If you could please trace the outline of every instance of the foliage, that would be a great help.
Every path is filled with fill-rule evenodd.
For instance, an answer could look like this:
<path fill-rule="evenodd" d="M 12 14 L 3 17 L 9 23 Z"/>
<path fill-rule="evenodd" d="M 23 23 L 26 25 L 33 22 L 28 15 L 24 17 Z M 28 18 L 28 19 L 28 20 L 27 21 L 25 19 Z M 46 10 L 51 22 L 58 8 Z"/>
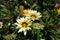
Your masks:
<path fill-rule="evenodd" d="M 48 40 L 60 40 L 60 14 L 58 14 L 57 10 L 56 6 L 55 8 L 56 3 L 60 3 L 60 0 L 0 0 L 0 22 L 3 22 L 3 26 L 4 27 L 0 28 L 0 40 L 39 40 L 43 39 Z M 36 30 L 38 29 L 34 29 L 27 31 L 26 37 L 23 33 L 23 32 L 18 33 L 18 29 L 16 29 L 16 27 L 15 23 L 17 18 L 22 17 L 21 9 L 18 8 L 22 5 L 24 8 L 25 9 L 38 10 L 36 11 L 41 12 L 42 17 L 38 20 L 36 20 L 32 23 L 39 23 L 43 25 L 44 25 L 44 29 L 42 30 L 40 29 Z M 10 26 L 9 24 L 10 22 Z"/>

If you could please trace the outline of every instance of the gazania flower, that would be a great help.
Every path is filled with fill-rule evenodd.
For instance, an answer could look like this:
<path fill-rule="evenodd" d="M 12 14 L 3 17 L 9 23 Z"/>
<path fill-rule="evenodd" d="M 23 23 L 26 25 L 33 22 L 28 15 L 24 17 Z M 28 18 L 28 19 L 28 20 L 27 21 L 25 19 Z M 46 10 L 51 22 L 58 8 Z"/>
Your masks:
<path fill-rule="evenodd" d="M 34 10 L 30 10 L 28 16 L 26 16 L 32 20 L 37 20 L 42 16 L 40 15 L 41 13 Z"/>
<path fill-rule="evenodd" d="M 34 23 L 32 27 L 35 29 L 42 29 L 43 31 L 44 25 L 38 23 Z"/>
<path fill-rule="evenodd" d="M 22 32 L 23 30 L 25 36 L 27 31 L 28 30 L 32 28 L 30 28 L 31 24 L 31 21 L 26 18 L 19 18 L 21 19 L 17 19 L 17 23 L 16 24 L 18 29 L 19 27 L 19 31 L 17 32 Z"/>
<path fill-rule="evenodd" d="M 27 16 L 29 12 L 29 9 L 25 9 L 24 11 L 23 9 L 23 16 Z"/>

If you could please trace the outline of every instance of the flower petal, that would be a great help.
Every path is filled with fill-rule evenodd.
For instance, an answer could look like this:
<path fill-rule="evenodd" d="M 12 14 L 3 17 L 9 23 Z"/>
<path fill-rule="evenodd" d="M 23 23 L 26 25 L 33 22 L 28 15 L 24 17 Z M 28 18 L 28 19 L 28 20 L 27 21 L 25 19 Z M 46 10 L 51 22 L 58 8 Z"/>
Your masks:
<path fill-rule="evenodd" d="M 18 33 L 23 31 L 21 28 L 18 32 Z"/>
<path fill-rule="evenodd" d="M 26 30 L 24 33 L 25 37 L 26 35 Z"/>
<path fill-rule="evenodd" d="M 15 20 L 19 23 L 20 19 Z"/>

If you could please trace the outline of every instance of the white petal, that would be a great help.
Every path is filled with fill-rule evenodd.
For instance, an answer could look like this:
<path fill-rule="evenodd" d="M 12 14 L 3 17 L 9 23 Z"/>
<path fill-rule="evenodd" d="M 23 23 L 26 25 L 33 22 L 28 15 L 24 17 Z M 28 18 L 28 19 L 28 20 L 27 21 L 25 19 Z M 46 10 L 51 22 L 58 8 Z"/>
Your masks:
<path fill-rule="evenodd" d="M 24 31 L 26 31 L 26 28 L 20 28 Z"/>
<path fill-rule="evenodd" d="M 15 25 L 20 25 L 17 23 L 15 23 Z"/>
<path fill-rule="evenodd" d="M 40 14 L 39 18 L 42 17 Z"/>
<path fill-rule="evenodd" d="M 30 28 L 29 28 L 30 30 L 32 29 Z"/>
<path fill-rule="evenodd" d="M 21 32 L 22 32 L 22 30 L 21 28 L 18 32 L 18 33 Z"/>
<path fill-rule="evenodd" d="M 17 29 L 21 27 L 17 26 L 16 29 Z"/>
<path fill-rule="evenodd" d="M 38 13 L 36 12 L 38 11 L 34 10 L 35 13 Z"/>
<path fill-rule="evenodd" d="M 28 26 L 27 30 L 31 30 L 30 26 L 29 28 Z"/>
<path fill-rule="evenodd" d="M 27 14 L 26 18 L 29 20 L 30 20 L 30 16 L 29 18 Z"/>
<path fill-rule="evenodd" d="M 18 22 L 21 20 L 19 19 L 15 20 Z"/>
<path fill-rule="evenodd" d="M 25 37 L 26 35 L 26 30 L 24 33 Z"/>
<path fill-rule="evenodd" d="M 19 27 L 20 27 L 22 26 L 17 23 L 14 24 L 17 25 Z"/>

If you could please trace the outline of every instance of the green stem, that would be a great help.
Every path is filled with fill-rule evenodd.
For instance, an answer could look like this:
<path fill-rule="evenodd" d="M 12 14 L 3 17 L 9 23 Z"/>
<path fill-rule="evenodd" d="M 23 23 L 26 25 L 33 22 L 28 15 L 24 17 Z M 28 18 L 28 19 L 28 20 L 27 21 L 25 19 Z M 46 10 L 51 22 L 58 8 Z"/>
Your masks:
<path fill-rule="evenodd" d="M 40 40 L 40 30 L 37 30 L 37 40 Z"/>

